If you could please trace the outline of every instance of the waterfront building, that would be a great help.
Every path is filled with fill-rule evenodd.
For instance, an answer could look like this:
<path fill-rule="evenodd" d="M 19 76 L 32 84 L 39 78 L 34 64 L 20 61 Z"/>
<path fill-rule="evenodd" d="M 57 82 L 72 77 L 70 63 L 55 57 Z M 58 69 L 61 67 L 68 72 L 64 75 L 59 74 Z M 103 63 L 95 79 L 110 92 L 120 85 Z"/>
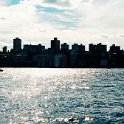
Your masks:
<path fill-rule="evenodd" d="M 31 54 L 38 54 L 42 52 L 42 50 L 45 50 L 45 46 L 43 46 L 40 44 L 36 45 L 33 45 L 29 44 L 31 45 L 24 45 L 23 51 L 26 53 Z"/>
<path fill-rule="evenodd" d="M 84 52 L 85 50 L 85 46 L 81 44 L 80 45 L 76 44 L 73 44 L 72 47 L 72 51 L 76 51 L 79 52 L 77 51 Z"/>
<path fill-rule="evenodd" d="M 108 59 L 103 59 L 102 57 L 101 62 L 101 67 L 107 67 L 108 65 Z"/>
<path fill-rule="evenodd" d="M 92 44 L 89 44 L 89 51 L 91 52 L 95 52 L 96 50 L 96 45 Z"/>
<path fill-rule="evenodd" d="M 92 44 L 89 44 L 89 51 L 92 52 L 107 52 L 107 46 L 105 45 L 103 45 L 100 43 L 96 45 Z"/>
<path fill-rule="evenodd" d="M 41 54 L 43 55 L 39 55 L 37 58 L 37 67 L 43 67 L 44 68 L 53 67 L 53 62 L 54 60 L 52 55 L 48 54 Z"/>
<path fill-rule="evenodd" d="M 49 68 L 53 67 L 58 68 L 60 67 L 61 68 L 65 67 L 70 68 L 68 67 L 76 68 L 74 67 L 81 68 L 85 68 L 83 67 L 92 68 L 98 68 L 103 67 L 101 68 L 112 67 L 124 67 L 124 51 L 122 50 L 120 50 L 120 46 L 115 46 L 115 44 L 114 43 L 111 47 L 110 45 L 110 49 L 107 53 L 107 46 L 100 43 L 95 45 L 93 44 L 89 44 L 89 51 L 85 51 L 85 46 L 81 44 L 76 44 L 75 42 L 72 46 L 72 49 L 69 49 L 69 45 L 66 43 L 61 44 L 61 50 L 60 47 L 60 41 L 56 38 L 53 39 L 55 40 L 51 40 L 51 48 L 45 49 L 45 46 L 40 45 L 42 44 L 34 45 L 27 45 L 29 44 L 24 45 L 23 49 L 21 49 L 21 39 L 17 38 L 13 39 L 13 49 L 8 52 L 7 51 L 7 46 L 3 47 L 3 51 L 1 52 L 0 53 L 0 66 L 3 67 L 45 67 Z"/>
<path fill-rule="evenodd" d="M 110 45 L 110 52 L 115 53 L 119 53 L 120 51 L 120 46 L 115 46 L 115 45 L 114 43 L 111 47 Z"/>
<path fill-rule="evenodd" d="M 69 45 L 67 43 L 63 43 L 62 45 L 61 43 L 61 50 L 66 51 L 70 50 L 69 49 Z"/>
<path fill-rule="evenodd" d="M 3 49 L 3 53 L 7 53 L 7 46 L 4 46 Z"/>
<path fill-rule="evenodd" d="M 17 38 L 13 39 L 13 51 L 16 52 L 20 52 L 21 50 L 21 41 L 22 43 L 21 39 Z"/>
<path fill-rule="evenodd" d="M 107 52 L 107 46 L 106 45 L 102 45 L 100 42 L 98 45 L 97 43 L 96 50 L 97 52 L 101 52 L 102 53 Z"/>
<path fill-rule="evenodd" d="M 51 50 L 55 51 L 59 51 L 60 49 L 60 40 L 58 40 L 55 36 L 54 40 L 51 40 Z"/>
<path fill-rule="evenodd" d="M 59 55 L 55 55 L 54 58 L 54 67 L 56 68 L 63 67 L 67 67 L 67 56 L 63 54 L 57 54 Z"/>

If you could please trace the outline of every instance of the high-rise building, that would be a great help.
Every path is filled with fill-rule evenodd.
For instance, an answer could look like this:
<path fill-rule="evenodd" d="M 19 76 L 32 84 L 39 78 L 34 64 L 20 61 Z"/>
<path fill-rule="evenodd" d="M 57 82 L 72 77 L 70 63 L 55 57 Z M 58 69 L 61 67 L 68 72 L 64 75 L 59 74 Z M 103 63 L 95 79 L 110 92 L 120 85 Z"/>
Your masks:
<path fill-rule="evenodd" d="M 92 44 L 89 44 L 89 51 L 91 52 L 95 52 L 96 50 L 96 45 Z"/>
<path fill-rule="evenodd" d="M 120 51 L 120 46 L 115 46 L 115 45 L 114 43 L 111 47 L 110 45 L 110 52 L 115 53 L 121 52 Z"/>
<path fill-rule="evenodd" d="M 3 49 L 3 53 L 7 53 L 7 46 L 4 46 Z"/>
<path fill-rule="evenodd" d="M 72 46 L 72 50 L 76 51 L 80 51 L 84 52 L 85 50 L 85 46 L 81 44 L 80 45 L 76 44 L 73 44 Z"/>
<path fill-rule="evenodd" d="M 20 52 L 21 50 L 21 39 L 17 38 L 13 39 L 13 48 L 14 52 Z"/>
<path fill-rule="evenodd" d="M 63 43 L 62 45 L 61 43 L 61 50 L 69 50 L 69 45 L 67 43 Z"/>
<path fill-rule="evenodd" d="M 23 52 L 30 53 L 41 53 L 43 49 L 44 50 L 45 50 L 45 46 L 40 45 L 42 44 L 34 45 L 30 45 L 32 44 L 28 45 L 24 45 L 23 50 L 25 51 Z"/>
<path fill-rule="evenodd" d="M 55 36 L 54 40 L 51 40 L 51 50 L 55 50 L 56 51 L 60 50 L 60 40 L 58 40 Z"/>
<path fill-rule="evenodd" d="M 97 45 L 97 50 L 96 48 L 97 52 L 106 52 L 107 50 L 107 46 L 100 43 L 98 44 Z"/>
<path fill-rule="evenodd" d="M 94 52 L 106 52 L 107 50 L 107 46 L 105 45 L 103 45 L 100 43 L 96 45 L 92 44 L 89 44 L 89 51 Z"/>

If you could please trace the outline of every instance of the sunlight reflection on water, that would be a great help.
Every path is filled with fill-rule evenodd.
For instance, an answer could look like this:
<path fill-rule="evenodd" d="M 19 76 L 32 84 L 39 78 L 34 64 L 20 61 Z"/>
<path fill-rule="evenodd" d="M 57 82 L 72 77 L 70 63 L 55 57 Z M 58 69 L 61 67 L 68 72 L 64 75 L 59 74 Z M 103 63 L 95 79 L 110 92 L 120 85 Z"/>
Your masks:
<path fill-rule="evenodd" d="M 4 72 L 0 73 L 0 124 L 112 124 L 123 124 L 124 122 L 124 85 L 123 87 L 124 79 L 124 69 L 49 69 L 23 68 L 17 69 L 9 68 L 5 68 Z"/>

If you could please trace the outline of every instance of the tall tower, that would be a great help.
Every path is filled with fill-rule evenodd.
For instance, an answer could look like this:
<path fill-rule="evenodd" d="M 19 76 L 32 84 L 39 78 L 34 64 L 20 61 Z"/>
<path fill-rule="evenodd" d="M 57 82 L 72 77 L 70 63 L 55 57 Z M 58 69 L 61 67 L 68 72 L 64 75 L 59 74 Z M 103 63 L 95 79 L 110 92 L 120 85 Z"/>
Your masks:
<path fill-rule="evenodd" d="M 3 49 L 3 53 L 7 53 L 7 46 L 4 46 Z"/>
<path fill-rule="evenodd" d="M 21 39 L 17 38 L 13 39 L 13 50 L 16 52 L 20 52 L 21 50 Z"/>
<path fill-rule="evenodd" d="M 59 40 L 56 38 L 53 39 L 55 40 L 51 40 L 51 49 L 56 51 L 59 50 L 60 50 L 60 40 Z"/>

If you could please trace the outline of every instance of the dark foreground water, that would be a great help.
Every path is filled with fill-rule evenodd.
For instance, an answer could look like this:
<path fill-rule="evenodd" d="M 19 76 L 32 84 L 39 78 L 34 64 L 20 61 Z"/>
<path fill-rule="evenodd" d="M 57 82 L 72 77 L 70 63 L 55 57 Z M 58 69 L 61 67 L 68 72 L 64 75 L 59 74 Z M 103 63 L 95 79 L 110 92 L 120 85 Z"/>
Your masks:
<path fill-rule="evenodd" d="M 10 69 L 3 68 L 4 72 L 0 72 L 0 124 L 124 124 L 124 69 L 34 69 L 36 68 L 31 69 L 23 68 L 19 69 L 15 69 L 9 68 Z"/>

